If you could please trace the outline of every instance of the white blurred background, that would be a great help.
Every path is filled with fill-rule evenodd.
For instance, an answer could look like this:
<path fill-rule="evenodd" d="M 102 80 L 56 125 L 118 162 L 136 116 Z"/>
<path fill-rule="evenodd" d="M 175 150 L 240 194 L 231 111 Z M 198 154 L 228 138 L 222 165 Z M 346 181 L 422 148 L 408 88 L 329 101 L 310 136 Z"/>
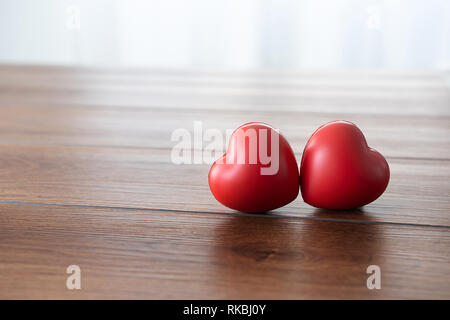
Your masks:
<path fill-rule="evenodd" d="M 84 0 L 80 1 L 56 0 L 0 0 L 0 63 L 102 66 L 137 66 L 171 68 L 258 69 L 352 68 L 419 69 L 448 70 L 450 66 L 450 0 L 238 0 Z"/>

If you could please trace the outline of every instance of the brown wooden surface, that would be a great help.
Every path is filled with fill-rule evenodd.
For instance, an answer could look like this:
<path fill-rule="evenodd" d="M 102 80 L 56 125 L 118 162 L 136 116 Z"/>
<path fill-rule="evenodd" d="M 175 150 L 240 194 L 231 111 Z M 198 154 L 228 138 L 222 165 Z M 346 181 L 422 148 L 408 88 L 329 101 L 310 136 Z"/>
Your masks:
<path fill-rule="evenodd" d="M 99 69 L 33 66 L 0 66 L 0 298 L 289 298 L 450 298 L 450 93 L 444 74 L 427 72 L 248 72 Z M 308 138 L 319 125 L 336 118 L 354 121 L 363 130 L 370 145 L 386 156 L 391 168 L 391 181 L 385 195 L 359 211 L 334 212 L 315 209 L 305 204 L 300 197 L 291 204 L 265 215 L 250 215 L 234 212 L 218 204 L 210 193 L 207 183 L 208 165 L 174 165 L 169 153 L 176 142 L 170 140 L 172 130 L 183 128 L 193 131 L 193 121 L 203 121 L 203 128 L 232 129 L 247 121 L 265 121 L 280 129 L 290 142 L 298 158 Z M 82 289 L 71 291 L 65 288 L 66 266 L 76 264 L 82 268 Z M 382 272 L 382 290 L 367 290 L 365 269 L 372 264 L 380 265 Z"/>

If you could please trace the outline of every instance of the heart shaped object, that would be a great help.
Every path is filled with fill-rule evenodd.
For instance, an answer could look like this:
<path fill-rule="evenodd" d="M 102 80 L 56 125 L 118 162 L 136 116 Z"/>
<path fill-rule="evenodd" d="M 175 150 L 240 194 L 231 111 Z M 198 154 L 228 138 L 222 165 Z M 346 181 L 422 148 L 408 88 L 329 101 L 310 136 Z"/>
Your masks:
<path fill-rule="evenodd" d="M 377 151 L 369 147 L 362 132 L 355 124 L 345 121 L 333 121 L 322 126 L 313 133 L 306 145 L 303 153 L 300 170 L 300 184 L 302 197 L 306 203 L 319 208 L 330 209 L 351 209 L 363 206 L 377 199 L 385 190 L 389 182 L 390 172 L 388 164 L 384 157 Z"/>
<path fill-rule="evenodd" d="M 212 193 L 219 202 L 232 209 L 245 212 L 266 212 L 283 206 L 294 200 L 299 192 L 299 170 L 294 154 L 287 140 L 274 128 L 264 123 L 252 122 L 243 125 L 236 129 L 231 136 L 227 151 L 224 155 L 213 163 L 208 176 L 209 184 Z"/>

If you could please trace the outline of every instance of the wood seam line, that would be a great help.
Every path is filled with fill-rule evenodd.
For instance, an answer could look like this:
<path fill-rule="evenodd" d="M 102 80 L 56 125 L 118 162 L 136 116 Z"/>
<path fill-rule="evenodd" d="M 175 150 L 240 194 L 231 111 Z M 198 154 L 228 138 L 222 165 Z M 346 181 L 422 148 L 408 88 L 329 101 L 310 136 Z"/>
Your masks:
<path fill-rule="evenodd" d="M 86 103 L 70 103 L 63 106 L 59 103 L 39 103 L 32 105 L 23 106 L 19 104 L 24 102 L 22 102 L 0 102 L 0 107 L 4 107 L 4 103 L 9 105 L 13 103 L 15 108 L 34 108 L 49 107 L 53 108 L 57 107 L 67 109 L 71 108 L 92 109 L 92 108 L 99 109 L 111 109 L 134 110 L 157 110 L 171 112 L 171 111 L 178 112 L 185 112 L 189 111 L 194 112 L 199 112 L 218 113 L 226 111 L 226 106 L 214 108 L 202 107 L 196 107 L 192 109 L 184 107 L 179 107 L 174 104 L 169 106 L 170 107 L 150 104 L 152 105 L 139 106 L 127 105 L 106 105 Z M 342 113 L 336 112 L 310 111 L 289 109 L 281 112 L 283 113 L 304 114 L 311 115 L 342 116 Z M 360 113 L 351 111 L 343 114 L 350 114 L 354 116 L 365 116 L 369 115 L 384 116 L 404 116 L 404 114 L 374 113 Z M 418 118 L 425 117 L 436 118 L 449 117 L 449 114 L 413 114 L 409 117 Z M 251 112 L 254 110 L 248 109 L 234 109 L 231 111 L 239 113 Z M 271 109 L 259 110 L 264 113 L 280 113 L 280 110 Z M 277 106 L 274 104 L 263 104 L 266 106 Z M 253 106 L 253 104 L 248 104 L 248 106 Z M 245 106 L 247 104 L 239 104 Z"/>
<path fill-rule="evenodd" d="M 172 148 L 164 147 L 155 147 L 133 146 L 125 146 L 103 145 L 94 145 L 72 144 L 30 144 L 10 143 L 12 144 L 4 143 L 0 143 L 0 147 L 9 147 L 13 146 L 26 147 L 57 147 L 80 148 L 94 148 L 117 149 L 124 149 L 147 150 L 153 150 L 170 151 Z M 421 157 L 395 156 L 385 156 L 386 159 L 400 160 L 423 161 L 450 161 L 450 158 L 443 158 Z M 293 152 L 297 157 L 301 157 L 302 153 Z M 193 148 L 192 151 L 200 151 L 202 150 Z M 224 154 L 227 151 L 223 151 Z"/>
<path fill-rule="evenodd" d="M 442 225 L 421 224 L 392 222 L 358 220 L 344 219 L 322 218 L 306 217 L 269 214 L 254 214 L 238 212 L 225 212 L 203 211 L 193 211 L 187 210 L 167 209 L 149 208 L 131 207 L 111 206 L 93 205 L 71 204 L 44 203 L 32 202 L 16 202 L 0 201 L 0 204 L 11 205 L 39 206 L 85 208 L 88 209 L 103 209 L 137 211 L 164 212 L 180 213 L 199 214 L 209 214 L 233 216 L 239 216 L 259 218 L 272 218 L 276 219 L 278 218 L 296 220 L 308 220 L 328 222 L 349 223 L 372 224 L 414 227 L 439 228 L 450 229 L 450 226 Z"/>

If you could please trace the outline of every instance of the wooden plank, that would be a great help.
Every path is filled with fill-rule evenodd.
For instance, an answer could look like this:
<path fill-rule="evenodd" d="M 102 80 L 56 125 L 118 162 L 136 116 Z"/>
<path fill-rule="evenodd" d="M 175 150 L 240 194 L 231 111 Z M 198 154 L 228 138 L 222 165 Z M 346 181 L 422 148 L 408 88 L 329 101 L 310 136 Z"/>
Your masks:
<path fill-rule="evenodd" d="M 224 74 L 215 74 L 205 75 L 200 72 L 186 75 L 185 73 L 179 74 L 165 73 L 149 70 L 145 73 L 135 74 L 122 73 L 114 75 L 99 73 L 91 74 L 84 72 L 57 72 L 53 69 L 49 69 L 46 73 L 40 73 L 20 72 L 20 70 L 5 72 L 0 71 L 0 86 L 10 89 L 34 89 L 73 90 L 136 90 L 143 91 L 151 89 L 162 89 L 166 88 L 177 89 L 189 88 L 189 90 L 207 89 L 235 91 L 239 89 L 243 92 L 261 89 L 266 89 L 283 92 L 293 89 L 302 90 L 312 90 L 352 92 L 357 90 L 365 92 L 394 91 L 404 94 L 407 90 L 430 95 L 434 94 L 445 93 L 448 89 L 442 74 L 438 73 L 428 77 L 424 77 L 416 74 L 402 77 L 386 75 L 382 77 L 374 78 L 371 73 L 349 76 L 349 74 L 338 74 L 330 72 L 322 75 L 310 74 L 302 74 L 294 75 L 287 73 L 277 75 L 241 76 L 228 76 Z"/>
<path fill-rule="evenodd" d="M 157 108 L 113 108 L 109 107 L 41 104 L 34 102 L 27 104 L 0 101 L 0 143 L 7 144 L 75 145 L 153 148 L 171 148 L 178 143 L 171 140 L 171 135 L 175 129 L 183 128 L 193 134 L 194 122 L 201 121 L 203 131 L 210 129 L 220 130 L 225 138 L 221 141 L 223 148 L 228 143 L 225 139 L 227 130 L 233 130 L 245 122 L 260 121 L 268 123 L 279 129 L 286 136 L 296 154 L 301 154 L 310 135 L 322 124 L 337 119 L 344 119 L 354 122 L 363 130 L 370 145 L 388 157 L 396 157 L 450 159 L 450 117 L 444 116 L 378 115 L 354 114 L 343 115 L 339 113 L 330 114 L 293 111 L 261 111 L 257 113 L 253 111 L 197 110 Z"/>
<path fill-rule="evenodd" d="M 381 94 L 377 92 L 332 92 L 304 90 L 294 90 L 290 92 L 272 92 L 268 90 L 256 90 L 252 92 L 236 92 L 224 91 L 220 92 L 202 89 L 194 90 L 187 88 L 176 90 L 170 87 L 159 90 L 151 89 L 142 91 L 136 90 L 114 90 L 114 88 L 106 90 L 69 90 L 47 90 L 43 89 L 5 88 L 0 92 L 0 100 L 11 104 L 32 102 L 42 104 L 52 103 L 62 105 L 68 103 L 85 105 L 139 107 L 157 106 L 169 108 L 173 107 L 184 108 L 189 110 L 201 108 L 205 109 L 250 110 L 277 110 L 313 112 L 350 114 L 364 111 L 367 114 L 401 114 L 408 113 L 414 115 L 450 115 L 449 106 L 449 96 L 445 90 L 440 94 L 419 94 L 406 90 L 402 93 L 388 92 Z"/>
<path fill-rule="evenodd" d="M 112 73 L 100 70 L 94 74 L 77 69 L 40 68 L 38 73 L 25 73 L 25 69 L 11 69 L 3 67 L 0 72 L 0 101 L 11 103 L 56 103 L 60 105 L 71 104 L 110 106 L 131 106 L 136 107 L 159 106 L 191 109 L 200 108 L 236 110 L 277 110 L 281 109 L 293 111 L 351 114 L 355 112 L 375 114 L 406 114 L 427 115 L 449 115 L 450 94 L 443 74 L 437 73 L 400 74 L 354 73 L 333 72 L 323 73 L 282 73 L 245 73 L 238 76 L 234 73 L 223 73 L 185 72 L 164 72 L 146 69 L 135 72 Z"/>
<path fill-rule="evenodd" d="M 31 145 L 2 145 L 0 151 L 0 202 L 27 202 L 108 206 L 156 209 L 214 212 L 233 212 L 218 203 L 210 193 L 207 180 L 209 165 L 175 165 L 170 160 L 170 150 L 153 149 L 47 146 Z M 450 168 L 448 160 L 390 159 L 391 173 L 391 180 L 387 190 L 381 198 L 359 211 L 335 212 L 318 210 L 304 203 L 300 196 L 292 203 L 273 212 L 274 215 L 298 216 L 315 218 L 360 220 L 450 226 L 450 218 L 448 214 L 450 210 Z"/>
<path fill-rule="evenodd" d="M 175 68 L 125 67 L 92 67 L 53 65 L 38 65 L 0 64 L 0 74 L 7 78 L 16 76 L 28 79 L 43 77 L 76 80 L 100 79 L 104 80 L 111 79 L 127 79 L 127 77 L 136 77 L 133 79 L 147 78 L 152 76 L 170 79 L 217 79 L 228 80 L 250 79 L 256 81 L 261 80 L 275 82 L 292 79 L 305 78 L 339 82 L 343 79 L 355 80 L 356 83 L 362 80 L 374 82 L 395 81 L 399 83 L 407 83 L 419 81 L 430 82 L 442 82 L 443 72 L 434 70 L 394 70 L 370 69 L 366 70 L 360 69 L 318 69 L 288 70 L 284 69 L 232 70 L 208 68 Z"/>
<path fill-rule="evenodd" d="M 447 228 L 425 228 L 385 224 L 333 222 L 287 218 L 283 219 L 236 215 L 194 213 L 181 215 L 177 213 L 167 212 L 85 208 L 77 207 L 0 205 L 1 228 L 0 233 L 0 299 L 27 298 L 105 298 L 122 299 L 132 298 L 169 299 L 173 298 L 202 299 L 270 299 L 361 298 L 365 299 L 380 298 L 450 298 L 449 254 L 450 234 Z M 82 289 L 70 291 L 65 288 L 67 265 L 80 265 Z M 368 290 L 366 286 L 366 267 L 377 264 L 381 269 L 381 290 Z"/>

